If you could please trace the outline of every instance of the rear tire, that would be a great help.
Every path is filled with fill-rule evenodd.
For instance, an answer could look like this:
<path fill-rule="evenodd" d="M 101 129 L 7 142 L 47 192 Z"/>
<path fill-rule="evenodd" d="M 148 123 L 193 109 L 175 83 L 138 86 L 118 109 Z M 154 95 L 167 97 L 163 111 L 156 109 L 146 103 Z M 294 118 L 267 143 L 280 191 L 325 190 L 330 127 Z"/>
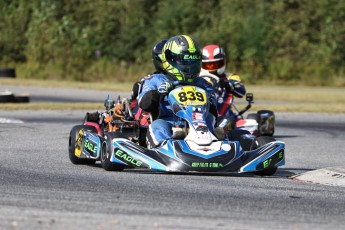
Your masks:
<path fill-rule="evenodd" d="M 266 144 L 271 142 L 276 141 L 276 139 L 270 136 L 260 136 L 255 138 L 250 148 L 250 150 L 253 150 L 258 148 Z M 272 167 L 267 169 L 255 172 L 253 173 L 260 176 L 270 176 L 274 174 L 277 170 L 277 167 Z"/>
<path fill-rule="evenodd" d="M 79 135 L 79 131 L 82 129 L 89 130 L 93 132 L 97 133 L 97 130 L 92 126 L 80 125 L 76 125 L 71 129 L 69 139 L 69 157 L 70 161 L 74 164 L 86 164 L 90 165 L 95 164 L 96 160 L 95 159 L 91 159 L 79 158 L 75 155 L 75 149 L 77 141 Z"/>
<path fill-rule="evenodd" d="M 259 130 L 260 135 L 270 136 L 274 136 L 273 135 L 275 131 L 275 116 L 273 111 L 269 110 L 260 110 L 257 112 L 258 116 Z M 268 121 L 264 118 L 261 118 L 261 114 L 269 114 L 267 119 L 272 119 Z M 260 126 L 265 125 L 269 127 L 266 127 L 266 131 L 263 133 L 261 133 L 262 127 Z M 265 124 L 266 123 L 268 124 Z"/>
<path fill-rule="evenodd" d="M 101 162 L 102 168 L 106 170 L 107 171 L 123 171 L 125 167 L 125 165 L 120 164 L 109 161 L 111 160 L 111 157 L 114 151 L 113 140 L 113 138 L 124 138 L 124 137 L 121 133 L 117 132 L 109 132 L 104 134 L 104 140 L 102 144 L 101 158 Z"/>

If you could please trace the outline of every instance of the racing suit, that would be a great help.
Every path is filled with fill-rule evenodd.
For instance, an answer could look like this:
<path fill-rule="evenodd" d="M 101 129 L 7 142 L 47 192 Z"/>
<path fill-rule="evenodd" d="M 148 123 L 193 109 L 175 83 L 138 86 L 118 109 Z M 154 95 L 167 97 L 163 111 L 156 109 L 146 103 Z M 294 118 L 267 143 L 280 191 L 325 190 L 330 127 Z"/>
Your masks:
<path fill-rule="evenodd" d="M 239 76 L 235 74 L 231 74 L 225 73 L 224 74 L 220 76 L 220 79 L 217 85 L 215 86 L 217 94 L 217 106 L 218 112 L 220 116 L 233 116 L 233 110 L 232 112 L 231 107 L 233 100 L 233 96 L 240 98 L 241 98 L 245 95 L 246 91 L 245 87 L 244 86 L 240 81 L 241 81 Z"/>
<path fill-rule="evenodd" d="M 160 145 L 163 141 L 169 139 L 173 135 L 172 128 L 177 120 L 171 109 L 171 107 L 167 101 L 167 97 L 162 95 L 165 99 L 161 100 L 161 95 L 158 91 L 159 86 L 166 81 L 171 82 L 167 76 L 163 74 L 152 74 L 149 78 L 145 79 L 141 92 L 138 97 L 139 105 L 142 109 L 149 112 L 159 119 L 154 120 L 149 127 L 149 132 L 147 136 L 150 147 L 156 147 Z M 216 106 L 215 102 L 216 102 L 212 85 L 208 83 L 205 79 L 198 77 L 191 85 L 198 85 L 204 88 L 208 92 L 210 101 L 210 110 L 208 115 L 206 119 L 208 128 L 210 131 L 214 131 L 215 122 L 217 115 Z"/>

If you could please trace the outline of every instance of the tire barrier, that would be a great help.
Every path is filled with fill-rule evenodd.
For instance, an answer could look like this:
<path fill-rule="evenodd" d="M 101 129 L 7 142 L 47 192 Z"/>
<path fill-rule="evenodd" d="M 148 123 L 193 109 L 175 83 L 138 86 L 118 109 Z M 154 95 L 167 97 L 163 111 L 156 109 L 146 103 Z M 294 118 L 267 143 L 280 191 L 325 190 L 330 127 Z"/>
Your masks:
<path fill-rule="evenodd" d="M 0 92 L 0 103 L 29 103 L 30 99 L 28 94 L 19 94 L 15 95 L 15 94 L 9 91 L 4 91 L 6 92 Z"/>
<path fill-rule="evenodd" d="M 15 69 L 13 68 L 0 68 L 0 77 L 15 78 L 16 78 L 16 76 Z"/>

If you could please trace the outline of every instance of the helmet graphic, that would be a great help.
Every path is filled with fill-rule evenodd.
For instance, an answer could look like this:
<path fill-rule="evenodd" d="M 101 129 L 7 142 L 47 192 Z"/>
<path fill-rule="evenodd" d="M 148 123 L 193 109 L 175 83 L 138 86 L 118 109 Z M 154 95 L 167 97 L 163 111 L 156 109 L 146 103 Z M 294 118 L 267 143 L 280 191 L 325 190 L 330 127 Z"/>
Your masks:
<path fill-rule="evenodd" d="M 166 44 L 167 39 L 163 39 L 156 44 L 155 45 L 152 50 L 152 57 L 153 63 L 157 71 L 162 72 L 163 72 L 162 60 L 161 58 L 162 54 L 162 50 L 164 46 L 165 42 Z"/>
<path fill-rule="evenodd" d="M 168 76 L 171 80 L 186 81 L 191 82 L 198 77 L 201 69 L 201 54 L 200 49 L 197 42 L 187 35 L 178 35 L 169 39 L 164 46 L 162 52 L 162 61 L 164 70 L 167 72 Z"/>
<path fill-rule="evenodd" d="M 224 73 L 225 72 L 226 64 L 226 55 L 224 49 L 217 45 L 208 45 L 204 47 L 203 46 L 202 55 L 202 69 L 208 71 L 208 72 L 213 74 L 220 75 Z"/>

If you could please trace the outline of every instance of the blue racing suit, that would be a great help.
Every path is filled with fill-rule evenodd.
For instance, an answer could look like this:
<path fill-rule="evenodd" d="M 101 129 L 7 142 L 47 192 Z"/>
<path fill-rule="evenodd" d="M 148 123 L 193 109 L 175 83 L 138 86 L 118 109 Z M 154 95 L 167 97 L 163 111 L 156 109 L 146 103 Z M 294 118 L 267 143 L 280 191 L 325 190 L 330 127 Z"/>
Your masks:
<path fill-rule="evenodd" d="M 142 109 L 151 113 L 153 117 L 158 118 L 151 123 L 149 127 L 149 132 L 148 137 L 153 139 L 148 141 L 152 143 L 153 147 L 159 146 L 163 141 L 169 139 L 172 135 L 172 128 L 177 120 L 171 109 L 166 96 L 161 102 L 161 94 L 159 94 L 158 89 L 161 84 L 167 81 L 172 82 L 166 75 L 162 74 L 153 74 L 149 76 L 151 77 L 145 79 L 141 92 L 138 97 L 139 105 Z M 207 118 L 207 124 L 210 131 L 214 131 L 215 119 L 217 116 L 216 100 L 213 89 L 212 85 L 208 83 L 205 79 L 199 77 L 194 80 L 193 85 L 198 85 L 204 88 L 208 93 L 210 101 L 210 110 L 209 114 Z"/>

